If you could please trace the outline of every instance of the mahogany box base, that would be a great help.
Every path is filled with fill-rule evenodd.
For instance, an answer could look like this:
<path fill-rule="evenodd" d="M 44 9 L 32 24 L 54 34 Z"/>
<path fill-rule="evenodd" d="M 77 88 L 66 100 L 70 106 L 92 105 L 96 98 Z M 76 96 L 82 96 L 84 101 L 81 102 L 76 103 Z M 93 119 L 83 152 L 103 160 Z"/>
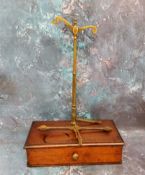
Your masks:
<path fill-rule="evenodd" d="M 97 124 L 82 122 L 77 122 L 81 126 L 92 126 L 101 127 L 108 126 L 112 128 L 112 131 L 108 132 L 104 132 L 95 130 L 81 130 L 80 132 L 83 142 L 80 146 L 77 140 L 73 131 L 68 129 L 60 130 L 55 129 L 52 130 L 42 131 L 37 128 L 41 125 L 54 126 L 66 126 L 70 125 L 70 121 L 34 121 L 31 126 L 24 148 L 26 149 L 27 157 L 27 165 L 31 167 L 43 166 L 64 165 L 74 165 L 97 164 L 116 164 L 122 162 L 122 151 L 124 143 L 113 121 L 111 120 L 101 120 L 101 124 Z"/>

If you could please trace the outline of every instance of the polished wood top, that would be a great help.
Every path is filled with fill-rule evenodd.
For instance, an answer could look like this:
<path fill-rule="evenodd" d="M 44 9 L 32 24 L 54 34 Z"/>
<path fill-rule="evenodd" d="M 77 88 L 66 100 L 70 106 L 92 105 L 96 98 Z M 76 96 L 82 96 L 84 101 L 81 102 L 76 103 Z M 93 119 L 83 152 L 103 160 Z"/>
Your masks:
<path fill-rule="evenodd" d="M 28 148 L 57 147 L 76 146 L 80 146 L 75 136 L 75 133 L 71 130 L 67 129 L 59 130 L 61 129 L 56 129 L 44 131 L 39 130 L 38 128 L 40 125 L 55 126 L 71 126 L 71 121 L 62 121 L 58 120 L 60 121 L 34 121 L 31 126 L 24 148 Z M 104 146 L 105 145 L 123 145 L 124 143 L 113 121 L 111 120 L 101 120 L 102 122 L 101 124 L 97 124 L 85 122 L 80 121 L 78 122 L 79 126 L 86 126 L 101 127 L 105 127 L 107 126 L 112 128 L 112 131 L 108 132 L 106 132 L 95 130 L 81 130 L 80 132 L 83 142 L 82 146 L 86 146 L 100 145 Z"/>

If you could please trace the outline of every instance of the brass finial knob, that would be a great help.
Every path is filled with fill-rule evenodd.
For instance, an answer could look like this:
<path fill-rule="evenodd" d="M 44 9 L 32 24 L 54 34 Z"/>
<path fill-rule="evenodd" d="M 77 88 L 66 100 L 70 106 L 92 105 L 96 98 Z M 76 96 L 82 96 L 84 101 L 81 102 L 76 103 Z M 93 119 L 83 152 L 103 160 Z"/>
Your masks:
<path fill-rule="evenodd" d="M 72 158 L 74 161 L 77 161 L 79 157 L 80 156 L 76 153 L 73 153 Z"/>

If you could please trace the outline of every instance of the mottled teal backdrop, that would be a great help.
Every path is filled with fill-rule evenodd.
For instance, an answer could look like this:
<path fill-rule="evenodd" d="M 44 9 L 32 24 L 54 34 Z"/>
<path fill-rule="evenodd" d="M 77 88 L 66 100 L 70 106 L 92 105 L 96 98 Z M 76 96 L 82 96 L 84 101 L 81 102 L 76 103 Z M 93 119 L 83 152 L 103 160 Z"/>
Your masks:
<path fill-rule="evenodd" d="M 145 121 L 144 117 L 145 109 L 145 33 L 145 1 L 141 0 L 0 0 L 0 174 L 9 175 L 92 175 L 112 175 L 116 174 L 121 175 L 145 175 L 145 170 L 142 162 L 145 162 L 145 152 L 143 148 L 145 143 L 143 139 L 145 135 L 144 133 Z M 101 118 L 114 119 L 118 126 L 126 143 L 123 165 L 113 166 L 97 166 L 42 168 L 26 168 L 26 158 L 25 153 L 22 148 L 32 120 L 63 119 L 69 119 L 71 115 L 71 95 L 73 46 L 71 33 L 61 24 L 58 26 L 51 25 L 51 21 L 57 15 L 61 15 L 71 22 L 75 15 L 77 17 L 79 25 L 97 25 L 98 29 L 96 37 L 92 36 L 90 29 L 79 35 L 78 57 L 77 98 L 78 114 L 83 117 L 92 118 L 96 119 Z M 134 158 L 131 157 L 134 153 Z"/>

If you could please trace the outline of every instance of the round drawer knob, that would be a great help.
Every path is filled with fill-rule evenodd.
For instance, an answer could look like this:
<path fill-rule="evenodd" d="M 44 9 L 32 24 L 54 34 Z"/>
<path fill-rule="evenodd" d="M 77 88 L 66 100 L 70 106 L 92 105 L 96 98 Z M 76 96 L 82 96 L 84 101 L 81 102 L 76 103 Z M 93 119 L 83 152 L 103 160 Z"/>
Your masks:
<path fill-rule="evenodd" d="M 74 161 L 78 160 L 79 156 L 77 153 L 73 153 L 72 158 Z"/>

